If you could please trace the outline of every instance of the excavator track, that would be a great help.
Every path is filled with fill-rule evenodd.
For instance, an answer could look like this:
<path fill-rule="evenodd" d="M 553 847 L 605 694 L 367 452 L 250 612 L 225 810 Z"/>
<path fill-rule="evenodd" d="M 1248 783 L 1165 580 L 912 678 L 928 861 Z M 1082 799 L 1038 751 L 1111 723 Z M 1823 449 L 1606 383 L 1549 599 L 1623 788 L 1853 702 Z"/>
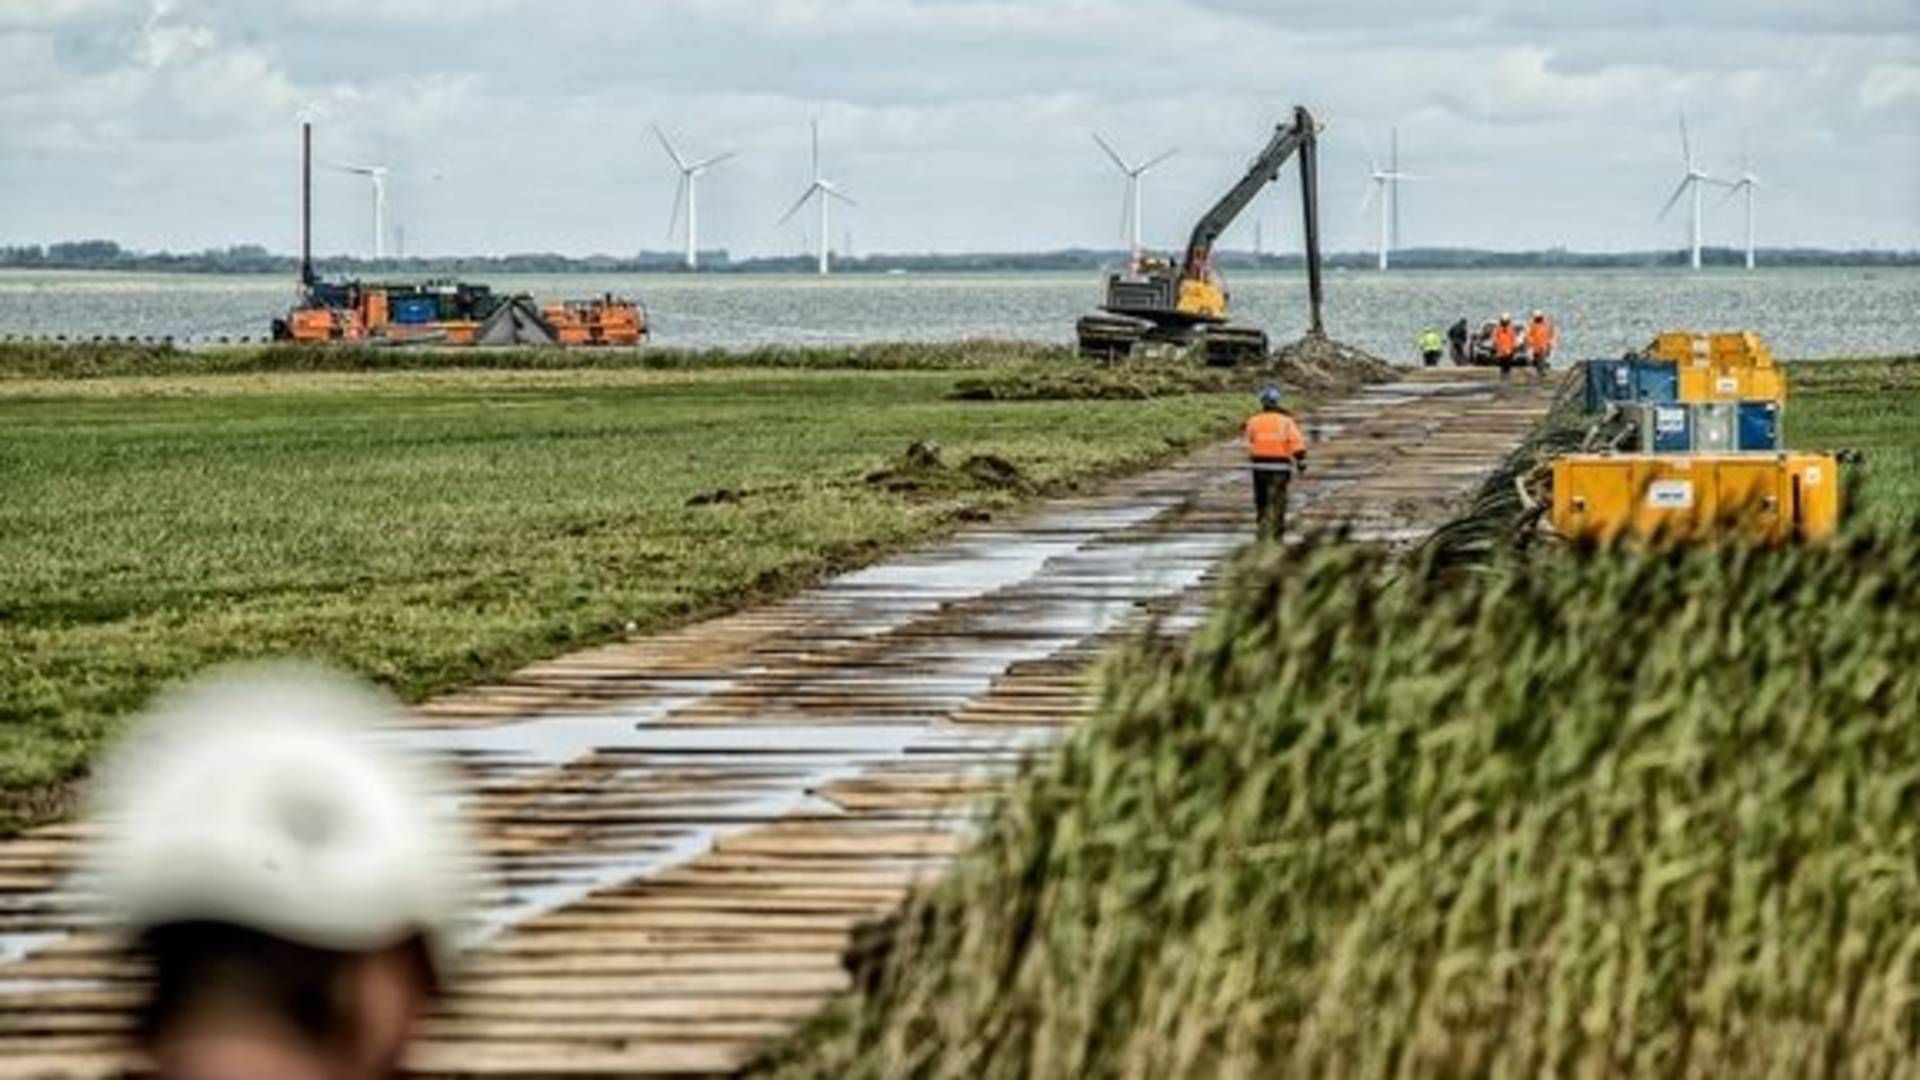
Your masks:
<path fill-rule="evenodd" d="M 1227 325 L 1218 325 L 1207 328 L 1204 338 L 1204 354 L 1207 365 L 1217 367 L 1231 367 L 1264 361 L 1269 352 L 1269 337 L 1265 331 L 1254 327 Z"/>
<path fill-rule="evenodd" d="M 1080 356 L 1085 358 L 1111 362 L 1130 358 L 1154 326 L 1149 320 L 1108 313 L 1097 313 L 1081 318 L 1076 326 Z"/>

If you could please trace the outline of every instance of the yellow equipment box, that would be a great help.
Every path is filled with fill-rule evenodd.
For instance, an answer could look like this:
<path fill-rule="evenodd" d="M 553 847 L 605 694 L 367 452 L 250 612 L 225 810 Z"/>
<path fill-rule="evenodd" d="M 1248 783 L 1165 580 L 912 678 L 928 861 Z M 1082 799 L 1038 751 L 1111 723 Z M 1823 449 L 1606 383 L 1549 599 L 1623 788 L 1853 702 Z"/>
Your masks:
<path fill-rule="evenodd" d="M 1770 350 L 1757 335 L 1749 332 L 1707 334 L 1688 332 L 1668 332 L 1657 336 L 1647 354 L 1653 358 L 1676 363 L 1682 367 L 1743 368 L 1773 368 L 1777 366 Z"/>
<path fill-rule="evenodd" d="M 1701 455 L 1569 455 L 1554 461 L 1552 524 L 1557 532 L 1570 538 L 1610 541 L 1625 536 L 1641 539 L 1706 539 L 1730 535 L 1766 542 L 1825 539 L 1838 532 L 1842 510 L 1838 462 L 1834 455 L 1790 452 Z"/>
<path fill-rule="evenodd" d="M 1687 404 L 1703 404 L 1721 402 L 1768 401 L 1783 405 L 1788 397 L 1785 370 L 1777 367 L 1741 366 L 1691 366 L 1683 364 L 1678 367 L 1678 401 Z"/>

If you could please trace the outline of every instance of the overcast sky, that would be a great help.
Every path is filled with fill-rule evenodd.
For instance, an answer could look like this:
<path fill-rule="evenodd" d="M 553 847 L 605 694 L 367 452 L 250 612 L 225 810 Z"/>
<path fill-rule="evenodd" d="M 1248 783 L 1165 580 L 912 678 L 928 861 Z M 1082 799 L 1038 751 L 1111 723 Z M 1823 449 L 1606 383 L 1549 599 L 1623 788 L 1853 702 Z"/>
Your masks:
<path fill-rule="evenodd" d="M 693 154 L 739 151 L 703 183 L 701 244 L 747 255 L 799 251 L 812 218 L 775 223 L 808 181 L 808 118 L 822 119 L 828 174 L 861 204 L 839 219 L 859 252 L 1017 250 L 1117 244 L 1124 182 L 1088 137 L 1097 128 L 1131 156 L 1181 149 L 1148 183 L 1148 241 L 1171 246 L 1297 101 L 1324 121 L 1323 214 L 1333 248 L 1370 247 L 1374 224 L 1360 213 L 1370 145 L 1381 154 L 1397 125 L 1404 168 L 1425 178 L 1403 190 L 1403 244 L 1613 250 L 1680 245 L 1686 214 L 1652 220 L 1683 172 L 1677 117 L 1685 109 L 1702 166 L 1737 175 L 1744 145 L 1760 179 L 1760 243 L 1920 248 L 1920 0 L 1492 0 L 1472 5 L 1416 0 L 440 0 L 0 0 L 0 244 L 107 236 L 140 248 L 185 250 L 253 241 L 286 252 L 297 247 L 297 119 L 311 112 L 322 157 L 392 165 L 394 210 L 411 254 L 664 249 L 677 175 L 647 128 L 658 121 Z M 365 252 L 371 245 L 365 181 L 328 173 L 318 183 L 320 250 Z M 1298 244 L 1297 193 L 1285 183 L 1267 193 L 1227 242 L 1248 247 L 1258 217 L 1271 250 Z M 1734 245 L 1743 233 L 1741 208 L 1709 197 L 1708 242 Z"/>

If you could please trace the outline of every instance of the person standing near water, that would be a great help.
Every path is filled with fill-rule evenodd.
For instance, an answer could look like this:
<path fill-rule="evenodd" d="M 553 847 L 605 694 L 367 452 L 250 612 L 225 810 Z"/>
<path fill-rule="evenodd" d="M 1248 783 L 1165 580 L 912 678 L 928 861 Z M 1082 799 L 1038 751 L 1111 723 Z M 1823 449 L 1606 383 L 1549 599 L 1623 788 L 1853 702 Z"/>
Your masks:
<path fill-rule="evenodd" d="M 1469 349 L 1470 329 L 1466 318 L 1461 316 L 1449 329 L 1447 334 L 1451 352 L 1451 360 L 1454 366 L 1466 366 L 1469 362 Z"/>
<path fill-rule="evenodd" d="M 1428 328 L 1419 337 L 1418 345 L 1424 367 L 1434 367 L 1438 365 L 1444 345 L 1441 333 L 1436 328 Z"/>

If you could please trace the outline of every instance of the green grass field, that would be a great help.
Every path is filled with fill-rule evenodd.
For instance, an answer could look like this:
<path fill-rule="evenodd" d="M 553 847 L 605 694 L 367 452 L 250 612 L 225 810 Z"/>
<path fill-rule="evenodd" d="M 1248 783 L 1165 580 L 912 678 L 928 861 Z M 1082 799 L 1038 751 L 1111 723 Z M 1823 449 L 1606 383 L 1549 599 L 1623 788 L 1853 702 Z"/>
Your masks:
<path fill-rule="evenodd" d="M 1793 447 L 1859 450 L 1867 457 L 1860 474 L 1859 508 L 1874 521 L 1904 529 L 1920 523 L 1920 356 L 1894 359 L 1800 364 L 1792 367 L 1791 399 L 1786 412 L 1786 433 Z"/>
<path fill-rule="evenodd" d="M 635 629 L 645 631 L 787 589 L 950 527 L 957 519 L 1163 460 L 1232 428 L 1243 407 L 1238 395 L 1187 395 L 1155 400 L 993 403 L 952 399 L 964 373 L 1033 357 L 975 347 L 912 352 L 905 371 L 847 353 L 769 367 L 593 364 L 581 370 L 336 372 L 278 371 L 199 375 L 170 358 L 161 375 L 77 377 L 19 366 L 0 382 L 0 785 L 20 814 L 81 768 L 115 724 L 159 685 L 224 659 L 289 654 L 321 658 L 373 676 L 411 699 L 506 672 L 526 662 Z M 919 439 L 936 441 L 953 470 L 902 493 L 865 482 Z M 1021 470 L 1013 484 L 977 482 L 959 466 L 990 453 Z"/>

